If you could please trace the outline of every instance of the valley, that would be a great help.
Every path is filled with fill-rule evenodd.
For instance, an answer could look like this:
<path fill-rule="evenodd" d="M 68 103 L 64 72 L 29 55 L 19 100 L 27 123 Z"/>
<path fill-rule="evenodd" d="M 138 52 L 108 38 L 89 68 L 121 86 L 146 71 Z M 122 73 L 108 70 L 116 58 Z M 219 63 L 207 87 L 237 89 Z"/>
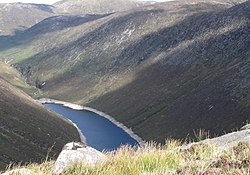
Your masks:
<path fill-rule="evenodd" d="M 232 1 L 200 2 L 187 1 L 186 3 L 178 2 L 168 2 L 146 6 L 133 10 L 111 14 L 73 17 L 68 16 L 49 18 L 34 26 L 16 38 L 22 38 L 23 43 L 13 43 L 17 46 L 2 51 L 2 58 L 14 59 L 13 64 L 27 79 L 28 83 L 34 85 L 38 82 L 47 84 L 42 88 L 43 96 L 88 106 L 101 110 L 113 116 L 119 121 L 132 128 L 136 133 L 145 139 L 163 142 L 167 137 L 180 138 L 193 137 L 195 132 L 202 128 L 213 136 L 225 133 L 242 126 L 248 120 L 249 106 L 249 36 L 249 18 L 248 13 L 249 1 L 236 5 Z M 15 59 L 29 52 L 28 56 L 21 59 Z M 16 40 L 14 35 L 12 42 Z"/>
<path fill-rule="evenodd" d="M 12 20 L 13 25 L 0 24 L 1 35 L 0 40 L 0 72 L 1 84 L 15 90 L 20 89 L 35 99 L 44 97 L 68 102 L 90 107 L 105 112 L 132 130 L 144 140 L 164 143 L 166 139 L 194 140 L 197 133 L 201 130 L 213 137 L 236 130 L 247 124 L 250 118 L 250 1 L 244 0 L 217 0 L 213 1 L 201 0 L 174 1 L 157 3 L 141 2 L 129 0 L 111 4 L 109 0 L 94 1 L 88 4 L 86 0 L 64 0 L 50 6 L 44 5 L 26 5 L 36 15 L 25 24 L 19 19 L 20 24 Z M 15 12 L 16 6 L 25 6 L 20 4 L 0 5 L 0 12 L 12 5 Z M 5 19 L 6 13 L 1 13 L 0 18 Z M 6 114 L 2 114 L 1 119 L 6 118 Z M 75 138 L 75 131 L 71 129 L 72 133 Z M 18 105 L 24 105 L 20 100 Z M 71 136 L 67 135 L 66 140 Z"/>

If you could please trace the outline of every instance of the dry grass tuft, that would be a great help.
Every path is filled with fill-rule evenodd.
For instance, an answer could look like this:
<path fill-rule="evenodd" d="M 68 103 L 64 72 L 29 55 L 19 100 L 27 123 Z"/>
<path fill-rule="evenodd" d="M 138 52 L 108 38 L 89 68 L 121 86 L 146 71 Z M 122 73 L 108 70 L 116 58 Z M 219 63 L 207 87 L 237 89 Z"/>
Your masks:
<path fill-rule="evenodd" d="M 212 174 L 221 175 L 246 175 L 250 174 L 250 143 L 241 143 L 230 150 L 223 151 L 212 145 L 195 145 L 186 150 L 180 150 L 180 142 L 171 140 L 166 142 L 166 145 L 161 146 L 154 143 L 150 143 L 143 148 L 124 146 L 117 151 L 105 153 L 110 158 L 107 163 L 94 166 L 78 165 L 68 169 L 65 175 L 141 175 L 214 175 Z M 25 167 L 33 171 L 38 175 L 50 175 L 52 174 L 51 170 L 54 164 L 53 160 L 42 164 L 32 164 Z"/>

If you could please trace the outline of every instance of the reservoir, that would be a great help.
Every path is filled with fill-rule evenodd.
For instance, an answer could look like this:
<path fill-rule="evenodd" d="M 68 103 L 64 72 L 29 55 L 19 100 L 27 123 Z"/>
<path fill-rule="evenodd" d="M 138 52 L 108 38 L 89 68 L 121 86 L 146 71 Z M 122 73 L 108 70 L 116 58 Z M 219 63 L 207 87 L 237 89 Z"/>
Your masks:
<path fill-rule="evenodd" d="M 138 145 L 138 142 L 122 129 L 107 119 L 93 112 L 85 110 L 75 110 L 64 106 L 60 104 L 46 103 L 43 105 L 45 106 L 49 109 L 61 115 L 75 123 L 82 132 L 85 137 L 86 137 L 86 141 L 88 145 L 100 151 L 104 150 L 109 151 L 114 150 L 118 148 L 122 145 L 131 145 L 133 146 Z"/>

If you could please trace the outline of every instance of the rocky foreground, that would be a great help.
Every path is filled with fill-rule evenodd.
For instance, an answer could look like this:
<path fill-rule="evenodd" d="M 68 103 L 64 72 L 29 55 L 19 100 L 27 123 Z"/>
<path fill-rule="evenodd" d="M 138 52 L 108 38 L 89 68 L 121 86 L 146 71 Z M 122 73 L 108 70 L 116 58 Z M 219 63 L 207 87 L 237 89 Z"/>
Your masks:
<path fill-rule="evenodd" d="M 8 175 L 15 174 L 28 175 L 37 174 L 41 175 L 56 174 L 54 175 L 63 174 L 69 175 L 76 174 L 99 174 L 161 174 L 178 174 L 182 175 L 198 174 L 203 175 L 210 174 L 233 175 L 237 174 L 242 175 L 246 175 L 250 173 L 250 156 L 250 129 L 246 129 L 241 131 L 231 133 L 217 138 L 204 140 L 204 141 L 189 144 L 185 146 L 176 141 L 167 141 L 165 146 L 161 146 L 148 143 L 147 146 L 140 148 L 123 147 L 114 152 L 102 153 L 84 144 L 71 142 L 65 145 L 56 162 L 46 162 L 42 164 L 29 165 L 20 169 L 12 170 L 1 175 Z"/>

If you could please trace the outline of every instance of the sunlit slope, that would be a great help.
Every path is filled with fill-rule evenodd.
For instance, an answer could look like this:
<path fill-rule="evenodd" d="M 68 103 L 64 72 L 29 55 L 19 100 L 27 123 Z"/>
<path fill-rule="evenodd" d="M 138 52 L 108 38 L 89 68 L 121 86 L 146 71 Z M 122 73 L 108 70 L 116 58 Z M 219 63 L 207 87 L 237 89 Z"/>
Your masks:
<path fill-rule="evenodd" d="M 0 78 L 1 78 L 8 82 L 12 85 L 24 91 L 30 95 L 32 96 L 36 94 L 36 93 L 40 93 L 37 91 L 39 90 L 34 87 L 27 84 L 24 79 L 19 72 L 9 65 L 5 63 L 1 62 L 0 63 Z"/>
<path fill-rule="evenodd" d="M 124 11 L 128 10 L 133 9 L 142 5 L 143 5 L 143 3 L 139 1 L 135 0 L 118 0 L 114 1 L 110 0 L 90 0 L 92 1 L 86 0 L 63 0 L 54 4 L 55 8 L 58 13 L 75 14 L 98 14 L 111 13 L 120 11 Z"/>
<path fill-rule="evenodd" d="M 53 6 L 37 4 L 33 4 L 15 3 L 8 3 L 10 4 L 4 3 L 0 3 L 0 35 L 8 35 L 13 34 L 19 31 L 19 32 L 24 30 L 28 28 L 46 18 L 53 15 Z"/>
<path fill-rule="evenodd" d="M 147 7 L 133 11 L 105 16 L 99 18 L 76 24 L 71 20 L 66 19 L 70 17 L 54 17 L 40 23 L 26 32 L 26 37 L 31 35 L 36 31 L 38 39 L 34 39 L 27 43 L 23 43 L 24 50 L 15 54 L 10 54 L 6 56 L 10 59 L 19 59 L 19 55 L 33 47 L 35 51 L 39 50 L 27 59 L 17 65 L 19 69 L 24 75 L 31 70 L 33 75 L 27 75 L 33 82 L 37 79 L 47 82 L 47 86 L 45 86 L 43 90 L 50 95 L 57 96 L 66 95 L 60 90 L 61 88 L 70 89 L 79 85 L 70 83 L 65 83 L 64 80 L 71 81 L 75 83 L 84 84 L 91 87 L 81 89 L 85 91 L 92 90 L 96 85 L 105 87 L 110 90 L 114 90 L 119 87 L 133 80 L 135 72 L 133 71 L 141 67 L 146 67 L 154 62 L 153 57 L 157 57 L 157 53 L 150 58 L 150 52 L 159 52 L 155 49 L 160 49 L 166 45 L 170 46 L 174 44 L 178 32 L 175 28 L 180 28 L 180 33 L 182 27 L 192 27 L 181 25 L 183 20 L 192 18 L 198 16 L 205 16 L 205 14 L 215 13 L 228 7 L 223 4 L 219 6 L 212 3 L 191 5 L 179 3 L 166 3 L 164 4 Z M 57 21 L 63 21 L 60 26 L 67 26 L 69 20 L 71 24 L 62 29 L 49 32 L 51 28 L 56 28 Z M 170 28 L 169 32 L 160 40 L 156 40 L 165 28 Z M 139 42 L 148 36 L 153 45 L 146 45 Z M 69 94 L 69 98 L 74 98 L 78 97 L 81 101 L 83 92 L 79 91 L 79 94 Z M 138 51 L 138 48 L 132 48 L 138 44 L 144 49 Z M 118 84 L 111 83 L 118 79 L 124 81 Z M 89 16 L 83 16 L 82 19 L 89 18 Z M 57 91 L 51 90 L 54 86 Z M 189 37 L 187 32 L 184 37 Z M 103 86 L 103 81 L 108 83 Z M 99 93 L 94 89 L 94 94 Z M 99 92 L 100 93 L 106 93 L 106 91 Z M 171 37 L 169 41 L 167 37 Z M 46 27 L 42 28 L 41 25 Z M 71 79 L 67 78 L 74 77 Z"/>

